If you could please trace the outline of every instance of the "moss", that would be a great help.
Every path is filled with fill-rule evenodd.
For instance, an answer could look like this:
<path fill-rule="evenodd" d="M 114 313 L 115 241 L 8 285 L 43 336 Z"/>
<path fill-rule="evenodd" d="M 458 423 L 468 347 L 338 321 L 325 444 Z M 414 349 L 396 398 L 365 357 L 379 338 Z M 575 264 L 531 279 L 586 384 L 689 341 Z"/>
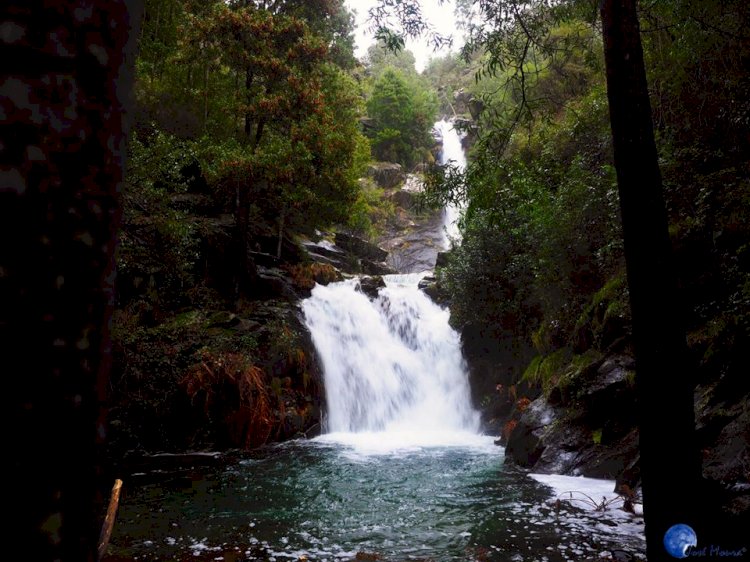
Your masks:
<path fill-rule="evenodd" d="M 558 370 L 557 375 L 545 389 L 545 393 L 548 397 L 553 389 L 557 388 L 560 397 L 565 403 L 569 403 L 571 399 L 578 395 L 579 380 L 581 376 L 595 364 L 601 360 L 603 356 L 601 352 L 595 349 L 589 349 L 585 353 L 573 355 L 565 365 Z"/>
<path fill-rule="evenodd" d="M 626 384 L 629 388 L 635 388 L 636 382 L 636 371 L 632 370 L 628 370 L 625 376 L 625 380 Z"/>
<path fill-rule="evenodd" d="M 593 346 L 601 348 L 610 343 L 614 332 L 619 332 L 630 320 L 630 314 L 628 288 L 624 272 L 620 272 L 608 280 L 592 297 L 579 316 L 575 324 L 574 331 L 576 342 L 575 346 L 579 349 Z"/>
<path fill-rule="evenodd" d="M 600 429 L 593 430 L 592 433 L 592 440 L 594 444 L 599 445 L 601 444 L 602 436 L 602 428 L 598 428 Z"/>
<path fill-rule="evenodd" d="M 570 350 L 567 348 L 563 348 L 545 356 L 536 356 L 530 363 L 522 376 L 521 380 L 531 385 L 536 386 L 541 388 L 545 395 L 548 395 L 551 390 L 558 382 L 561 376 L 563 376 L 564 370 L 570 359 Z"/>

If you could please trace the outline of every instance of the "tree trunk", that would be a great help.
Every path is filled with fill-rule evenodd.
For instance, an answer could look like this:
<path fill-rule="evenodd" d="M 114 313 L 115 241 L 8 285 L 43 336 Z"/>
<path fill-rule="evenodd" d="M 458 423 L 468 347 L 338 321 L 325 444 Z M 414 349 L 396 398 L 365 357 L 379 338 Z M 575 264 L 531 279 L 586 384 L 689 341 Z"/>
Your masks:
<path fill-rule="evenodd" d="M 673 524 L 684 523 L 699 531 L 694 508 L 700 480 L 700 463 L 694 443 L 693 372 L 688 358 L 685 334 L 677 298 L 677 283 L 672 261 L 667 219 L 657 156 L 635 0 L 603 0 L 601 7 L 609 105 L 622 217 L 627 273 L 633 322 L 633 334 L 636 355 L 641 464 L 648 561 L 672 560 L 662 544 L 665 533 Z"/>
<path fill-rule="evenodd" d="M 2 346 L 4 396 L 9 403 L 5 448 L 9 455 L 5 507 L 10 527 L 5 529 L 23 560 L 95 561 L 104 488 L 99 469 L 99 447 L 106 434 L 102 404 L 110 366 L 109 323 L 114 302 L 114 239 L 120 219 L 119 189 L 122 183 L 126 129 L 124 118 L 132 90 L 134 49 L 140 21 L 140 4 L 134 0 L 91 0 L 84 3 L 17 0 L 0 3 L 0 58 L 3 62 L 0 85 L 0 226 L 5 247 L 0 255 L 0 339 Z"/>
<path fill-rule="evenodd" d="M 249 229 L 250 207 L 251 203 L 250 190 L 248 185 L 239 184 L 237 188 L 237 192 L 236 196 L 237 204 L 236 216 L 238 261 L 237 268 L 237 298 L 241 295 L 249 295 L 257 279 L 257 268 L 253 259 L 250 253 L 250 236 Z"/>
<path fill-rule="evenodd" d="M 209 74 L 210 72 L 209 65 L 206 61 L 204 69 L 204 97 L 203 120 L 203 128 L 206 132 L 208 122 L 209 104 Z"/>
<path fill-rule="evenodd" d="M 286 207 L 284 206 L 281 211 L 279 219 L 278 237 L 277 244 L 276 258 L 279 259 L 281 258 L 283 243 L 283 239 L 285 226 L 286 212 Z"/>
<path fill-rule="evenodd" d="M 250 92 L 254 79 L 254 75 L 251 68 L 247 68 L 245 78 L 245 86 L 247 102 L 249 103 L 250 99 Z M 248 139 L 252 136 L 253 122 L 252 116 L 250 112 L 246 111 L 244 119 L 245 120 L 244 127 L 245 134 Z"/>

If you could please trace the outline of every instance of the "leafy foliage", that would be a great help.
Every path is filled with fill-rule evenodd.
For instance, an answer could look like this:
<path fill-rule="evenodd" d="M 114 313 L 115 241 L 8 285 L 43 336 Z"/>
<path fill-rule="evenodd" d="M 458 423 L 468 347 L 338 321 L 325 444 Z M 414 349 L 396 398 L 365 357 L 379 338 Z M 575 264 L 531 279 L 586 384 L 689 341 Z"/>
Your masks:
<path fill-rule="evenodd" d="M 379 160 L 398 162 L 408 168 L 421 161 L 429 159 L 429 150 L 434 143 L 431 133 L 432 127 L 436 119 L 438 106 L 436 94 L 425 80 L 416 74 L 413 55 L 407 51 L 402 51 L 396 55 L 390 54 L 378 45 L 369 48 L 369 69 L 372 79 L 367 98 L 367 114 L 373 121 L 374 130 L 368 133 L 371 139 L 373 157 Z"/>
<path fill-rule="evenodd" d="M 274 424 L 264 371 L 249 362 L 248 357 L 238 354 L 225 354 L 215 355 L 205 350 L 200 360 L 188 370 L 181 382 L 193 406 L 203 410 L 209 421 L 219 421 L 228 428 L 229 436 L 234 445 L 249 448 L 263 445 L 268 439 Z"/>

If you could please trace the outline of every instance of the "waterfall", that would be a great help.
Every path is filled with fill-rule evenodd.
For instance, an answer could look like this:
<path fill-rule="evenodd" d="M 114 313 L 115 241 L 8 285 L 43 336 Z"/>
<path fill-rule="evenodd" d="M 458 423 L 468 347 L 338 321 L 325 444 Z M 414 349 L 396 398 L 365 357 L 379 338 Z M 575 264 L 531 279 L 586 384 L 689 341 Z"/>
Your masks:
<path fill-rule="evenodd" d="M 323 365 L 327 400 L 327 431 L 347 434 L 386 433 L 389 440 L 406 435 L 412 444 L 441 443 L 458 435 L 478 435 L 480 426 L 479 415 L 471 406 L 466 370 L 460 349 L 459 335 L 448 325 L 449 312 L 436 305 L 418 288 L 419 274 L 385 276 L 386 287 L 381 289 L 377 298 L 372 300 L 358 290 L 358 279 L 313 288 L 311 297 L 303 302 L 304 315 Z"/>
<path fill-rule="evenodd" d="M 442 140 L 442 154 L 440 163 L 444 165 L 452 161 L 462 171 L 466 168 L 466 159 L 464 150 L 461 141 L 463 135 L 456 131 L 452 122 L 445 120 L 441 120 L 434 125 L 438 135 Z M 460 235 L 457 223 L 460 216 L 461 210 L 458 206 L 450 204 L 445 207 L 443 225 L 444 223 L 444 236 L 443 245 L 447 250 L 450 246 L 450 238 L 457 239 Z"/>

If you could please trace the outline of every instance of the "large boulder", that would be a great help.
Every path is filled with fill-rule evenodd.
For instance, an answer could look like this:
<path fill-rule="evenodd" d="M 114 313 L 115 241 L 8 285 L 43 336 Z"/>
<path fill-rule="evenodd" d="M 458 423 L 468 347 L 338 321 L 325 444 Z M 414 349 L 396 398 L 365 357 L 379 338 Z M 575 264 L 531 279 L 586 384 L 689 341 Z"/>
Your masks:
<path fill-rule="evenodd" d="M 388 252 L 377 246 L 358 237 L 349 234 L 341 233 L 336 233 L 335 238 L 336 246 L 362 259 L 369 260 L 375 262 L 384 262 L 388 256 Z"/>
<path fill-rule="evenodd" d="M 370 260 L 362 259 L 360 262 L 360 266 L 362 273 L 369 275 L 379 276 L 397 273 L 395 269 L 383 261 L 376 262 Z"/>
<path fill-rule="evenodd" d="M 351 255 L 335 245 L 325 240 L 315 242 L 307 240 L 301 243 L 307 252 L 310 260 L 317 263 L 330 265 L 343 272 L 352 273 L 358 266 L 357 260 L 353 259 Z"/>
<path fill-rule="evenodd" d="M 385 188 L 392 188 L 397 186 L 403 182 L 405 178 L 405 174 L 400 164 L 389 162 L 377 162 L 369 164 L 367 171 L 367 175 L 372 178 L 376 182 L 378 186 Z"/>
<path fill-rule="evenodd" d="M 547 446 L 544 437 L 551 424 L 558 419 L 559 413 L 543 399 L 537 399 L 531 403 L 521 416 L 510 435 L 505 449 L 506 457 L 511 459 L 524 468 L 534 468 Z"/>
<path fill-rule="evenodd" d="M 638 454 L 638 435 L 636 427 L 635 392 L 633 386 L 634 359 L 626 354 L 618 354 L 595 360 L 582 368 L 572 381 L 563 377 L 547 396 L 540 396 L 522 413 L 508 439 L 506 457 L 524 467 L 538 472 L 583 475 L 599 478 L 615 479 L 622 476 L 626 469 L 632 469 Z"/>
<path fill-rule="evenodd" d="M 410 210 L 416 207 L 416 195 L 413 191 L 399 190 L 393 193 L 388 199 L 397 206 L 407 210 Z"/>

